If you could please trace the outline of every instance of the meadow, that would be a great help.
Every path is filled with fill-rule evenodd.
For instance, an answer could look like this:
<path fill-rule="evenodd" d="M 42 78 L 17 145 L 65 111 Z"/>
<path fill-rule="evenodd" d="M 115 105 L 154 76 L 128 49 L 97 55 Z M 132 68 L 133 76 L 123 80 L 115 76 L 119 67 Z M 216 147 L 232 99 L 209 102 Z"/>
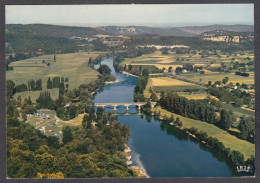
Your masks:
<path fill-rule="evenodd" d="M 40 95 L 40 94 L 42 91 L 23 91 L 25 92 L 21 92 L 15 93 L 14 98 L 18 99 L 16 98 L 19 96 L 21 96 L 22 99 L 28 98 L 29 96 L 31 97 L 31 101 L 34 103 L 36 103 L 36 101 Z M 55 100 L 58 98 L 59 93 L 59 89 L 57 88 L 53 89 L 47 89 L 43 91 L 48 91 L 49 91 L 51 95 L 51 97 L 54 101 Z"/>
<path fill-rule="evenodd" d="M 148 84 L 147 86 L 148 90 L 151 86 L 155 92 L 168 91 L 177 91 L 175 92 L 184 91 L 201 90 L 205 89 L 204 88 L 198 85 L 191 83 L 170 78 L 171 77 L 159 77 L 155 78 L 149 78 Z"/>
<path fill-rule="evenodd" d="M 66 82 L 71 90 L 77 87 L 81 84 L 87 84 L 97 79 L 98 72 L 92 68 L 88 67 L 88 61 L 90 57 L 94 59 L 103 52 L 91 52 L 90 54 L 86 52 L 77 52 L 79 53 L 56 54 L 56 62 L 54 62 L 54 55 L 46 55 L 28 59 L 15 62 L 13 62 L 9 65 L 14 67 L 14 69 L 6 72 L 6 80 L 13 80 L 17 84 L 23 83 L 27 84 L 29 80 L 34 79 L 35 81 L 38 79 L 42 79 L 42 85 L 43 91 L 47 90 L 46 86 L 48 78 L 61 77 L 68 78 L 68 82 Z M 40 91 L 27 91 L 23 92 L 16 93 L 16 96 L 20 95 L 24 98 L 30 95 L 34 101 L 39 95 Z M 51 96 L 53 99 L 57 98 L 57 90 L 51 90 Z M 49 62 L 50 66 L 46 66 Z"/>
<path fill-rule="evenodd" d="M 213 83 L 217 81 L 221 81 L 226 77 L 228 77 L 229 78 L 228 83 L 232 82 L 234 84 L 239 83 L 240 85 L 245 84 L 254 84 L 254 74 L 253 72 L 249 72 L 249 77 L 239 76 L 240 75 L 235 75 L 235 73 L 228 73 L 210 72 L 206 71 L 204 76 L 203 74 L 193 72 L 189 73 L 185 73 L 181 74 L 181 78 L 182 77 L 189 80 L 203 83 L 204 84 L 208 84 L 208 81 L 212 81 Z"/>

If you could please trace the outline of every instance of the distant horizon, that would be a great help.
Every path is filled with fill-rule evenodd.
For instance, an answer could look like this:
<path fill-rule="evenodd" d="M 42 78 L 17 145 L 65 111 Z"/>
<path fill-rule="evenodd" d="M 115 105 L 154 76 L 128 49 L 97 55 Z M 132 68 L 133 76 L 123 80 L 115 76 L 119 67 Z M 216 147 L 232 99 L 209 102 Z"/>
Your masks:
<path fill-rule="evenodd" d="M 245 3 L 247 4 L 118 4 L 110 5 L 106 4 L 102 5 L 8 5 L 5 7 L 6 11 L 6 24 L 47 24 L 71 26 L 97 27 L 104 26 L 138 26 L 161 27 L 172 27 L 195 26 L 201 26 L 219 24 L 223 25 L 240 24 L 254 25 L 254 4 Z"/>
<path fill-rule="evenodd" d="M 222 25 L 233 26 L 237 25 L 248 26 L 254 26 L 254 24 L 246 23 L 226 23 L 222 22 L 224 23 L 219 23 L 205 24 L 201 23 L 187 24 L 185 26 L 184 22 L 183 25 L 170 26 L 165 25 L 158 26 L 160 25 L 135 25 L 131 24 L 125 25 L 117 25 L 113 24 L 109 25 L 102 25 L 96 26 L 92 25 L 88 25 L 78 24 L 80 25 L 74 24 L 60 24 L 42 23 L 8 23 L 5 25 L 47 25 L 60 26 L 77 27 L 89 27 L 93 28 L 104 27 L 141 27 L 146 27 L 163 28 L 170 28 L 187 27 L 196 27 L 205 26 Z"/>

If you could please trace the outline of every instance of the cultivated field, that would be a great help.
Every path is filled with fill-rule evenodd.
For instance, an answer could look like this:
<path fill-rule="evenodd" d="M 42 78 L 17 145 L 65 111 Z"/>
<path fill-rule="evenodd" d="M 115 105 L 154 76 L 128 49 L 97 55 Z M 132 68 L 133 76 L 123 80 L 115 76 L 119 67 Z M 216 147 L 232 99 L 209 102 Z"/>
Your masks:
<path fill-rule="evenodd" d="M 148 90 L 152 85 L 152 87 L 155 92 L 166 91 L 185 91 L 197 89 L 195 90 L 201 90 L 203 89 L 201 86 L 194 84 L 182 81 L 175 79 L 174 79 L 167 77 L 159 77 L 157 78 L 149 78 L 150 82 L 147 86 L 148 86 Z"/>
<path fill-rule="evenodd" d="M 193 127 L 198 129 L 208 134 L 208 136 L 215 137 L 223 143 L 226 148 L 230 148 L 231 150 L 235 150 L 241 152 L 244 156 L 245 160 L 251 157 L 251 155 L 255 155 L 255 145 L 244 140 L 238 139 L 238 138 L 219 128 L 211 124 L 204 122 L 184 117 L 167 111 L 167 110 L 162 109 L 159 107 L 157 107 L 153 109 L 153 111 L 157 111 L 160 110 L 161 112 L 161 116 L 167 115 L 169 117 L 173 114 L 174 114 L 175 120 L 178 116 L 179 117 L 183 124 L 184 128 L 189 128 Z"/>
<path fill-rule="evenodd" d="M 253 72 L 249 72 L 250 76 L 248 77 L 241 76 L 237 75 L 234 74 L 236 73 L 228 73 L 210 72 L 205 72 L 205 75 L 202 75 L 198 73 L 194 73 L 195 72 L 191 73 L 185 73 L 180 76 L 184 78 L 192 81 L 201 82 L 205 84 L 208 84 L 208 81 L 216 82 L 217 81 L 221 81 L 226 77 L 228 77 L 229 78 L 228 83 L 233 82 L 233 84 L 239 83 L 240 85 L 244 83 L 245 84 L 254 84 L 254 74 Z"/>
<path fill-rule="evenodd" d="M 240 53 L 237 53 L 235 57 L 234 53 L 233 55 L 224 54 L 219 51 L 217 51 L 217 52 L 220 57 L 216 55 L 212 55 L 208 57 L 202 58 L 199 54 L 201 53 L 198 53 L 194 55 L 189 53 L 183 54 L 177 54 L 174 52 L 170 52 L 169 50 L 169 54 L 165 55 L 163 55 L 161 51 L 157 51 L 151 54 L 145 54 L 139 57 L 125 59 L 120 65 L 122 66 L 131 64 L 132 65 L 139 65 L 137 66 L 144 65 L 151 65 L 155 66 L 160 69 L 164 68 L 167 69 L 171 66 L 175 71 L 176 67 L 181 67 L 185 64 L 194 64 L 194 66 L 200 66 L 213 68 L 214 67 L 220 67 L 222 62 L 223 63 L 227 63 L 227 64 L 231 63 L 231 59 L 233 58 L 233 62 L 240 62 L 244 63 L 248 62 L 247 57 L 249 57 L 252 61 L 254 58 L 254 54 L 250 52 L 246 52 L 242 53 L 245 55 L 240 55 Z M 205 72 L 211 72 L 207 70 L 206 70 Z"/>

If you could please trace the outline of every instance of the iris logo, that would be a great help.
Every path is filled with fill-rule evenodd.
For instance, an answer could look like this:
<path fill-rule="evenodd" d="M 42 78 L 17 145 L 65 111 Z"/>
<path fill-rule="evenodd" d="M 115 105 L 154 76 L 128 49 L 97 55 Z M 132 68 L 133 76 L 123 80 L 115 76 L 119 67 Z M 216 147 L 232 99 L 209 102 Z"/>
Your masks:
<path fill-rule="evenodd" d="M 250 166 L 237 166 L 237 172 L 249 172 L 251 168 Z"/>

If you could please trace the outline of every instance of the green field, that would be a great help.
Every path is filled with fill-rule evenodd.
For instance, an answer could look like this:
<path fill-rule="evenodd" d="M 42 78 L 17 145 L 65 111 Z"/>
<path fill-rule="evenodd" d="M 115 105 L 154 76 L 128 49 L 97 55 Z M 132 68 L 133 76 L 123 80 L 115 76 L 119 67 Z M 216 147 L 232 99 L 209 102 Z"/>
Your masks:
<path fill-rule="evenodd" d="M 61 77 L 67 78 L 70 80 L 64 84 L 69 84 L 69 89 L 73 89 L 77 87 L 81 84 L 87 84 L 97 79 L 98 72 L 95 70 L 87 66 L 87 63 L 90 57 L 94 59 L 103 52 L 95 52 L 89 54 L 85 52 L 80 52 L 78 53 L 56 54 L 56 62 L 54 62 L 54 55 L 48 55 L 32 58 L 11 63 L 10 66 L 14 66 L 14 70 L 8 71 L 6 73 L 6 80 L 13 80 L 17 84 L 23 83 L 27 84 L 29 80 L 34 79 L 35 81 L 38 79 L 42 79 L 42 85 L 43 91 L 47 91 L 46 87 L 48 78 L 52 78 L 56 76 Z M 15 93 L 15 98 L 20 95 L 23 99 L 30 95 L 33 102 L 39 97 L 40 91 L 27 91 L 23 92 Z M 52 99 L 58 99 L 58 91 L 59 90 L 55 89 L 50 90 Z M 50 63 L 50 66 L 47 66 L 47 63 Z M 42 63 L 44 59 L 45 63 Z"/>
<path fill-rule="evenodd" d="M 173 91 L 177 92 L 186 91 L 201 90 L 205 89 L 198 85 L 191 86 L 193 85 L 184 85 L 182 86 L 155 86 L 154 89 L 155 92 L 169 91 Z"/>
<path fill-rule="evenodd" d="M 21 92 L 15 93 L 14 98 L 16 98 L 20 95 L 23 101 L 26 97 L 27 98 L 30 96 L 33 103 L 35 103 L 39 96 L 40 96 L 40 92 L 43 92 L 41 91 L 23 91 L 25 92 Z M 58 98 L 59 93 L 59 89 L 57 88 L 53 89 L 47 89 L 43 91 L 49 91 L 51 95 L 51 97 L 54 101 L 55 100 Z"/>
<path fill-rule="evenodd" d="M 208 84 L 208 81 L 216 82 L 217 81 L 221 81 L 226 77 L 228 77 L 229 78 L 228 83 L 233 82 L 233 84 L 239 83 L 242 84 L 254 84 L 254 73 L 250 73 L 250 75 L 251 76 L 247 77 L 236 75 L 233 73 L 218 73 L 220 72 L 213 73 L 215 72 L 204 74 L 206 75 L 202 75 L 198 73 L 192 72 L 193 73 L 189 73 L 181 74 L 181 77 L 188 79 L 192 81 L 201 82 L 205 84 Z"/>
<path fill-rule="evenodd" d="M 146 92 L 149 92 L 149 88 L 152 88 L 154 92 L 160 93 L 162 91 L 174 91 L 178 92 L 183 91 L 202 90 L 204 90 L 204 88 L 199 85 L 198 85 L 191 83 L 168 77 L 152 77 L 154 78 L 149 78 L 148 83 L 144 92 L 145 97 L 151 96 Z"/>
<path fill-rule="evenodd" d="M 184 129 L 185 128 L 189 128 L 193 127 L 198 129 L 208 134 L 208 136 L 215 137 L 224 144 L 225 148 L 231 148 L 229 149 L 241 152 L 244 156 L 245 160 L 251 157 L 251 155 L 255 155 L 255 145 L 247 141 L 239 139 L 238 138 L 219 128 L 211 124 L 204 122 L 187 118 L 170 112 L 159 107 L 157 107 L 152 110 L 154 111 L 161 111 L 161 116 L 167 115 L 169 117 L 173 114 L 176 120 L 176 117 L 179 117 L 183 124 Z"/>
<path fill-rule="evenodd" d="M 86 84 L 97 79 L 98 72 L 95 70 L 87 66 L 87 63 L 90 57 L 93 59 L 98 56 L 100 52 L 91 53 L 89 54 L 85 52 L 80 52 L 78 53 L 56 54 L 56 62 L 53 61 L 54 55 L 48 55 L 32 58 L 11 63 L 10 66 L 14 66 L 14 70 L 6 72 L 6 78 L 13 80 L 17 84 L 23 83 L 27 84 L 29 80 L 33 79 L 35 80 L 42 79 L 43 89 L 46 89 L 46 85 L 48 77 L 52 78 L 56 76 L 60 77 L 69 78 L 69 89 L 73 89 L 77 87 L 81 84 Z M 42 63 L 43 59 L 46 63 L 46 64 Z M 47 63 L 51 63 L 48 67 Z"/>

